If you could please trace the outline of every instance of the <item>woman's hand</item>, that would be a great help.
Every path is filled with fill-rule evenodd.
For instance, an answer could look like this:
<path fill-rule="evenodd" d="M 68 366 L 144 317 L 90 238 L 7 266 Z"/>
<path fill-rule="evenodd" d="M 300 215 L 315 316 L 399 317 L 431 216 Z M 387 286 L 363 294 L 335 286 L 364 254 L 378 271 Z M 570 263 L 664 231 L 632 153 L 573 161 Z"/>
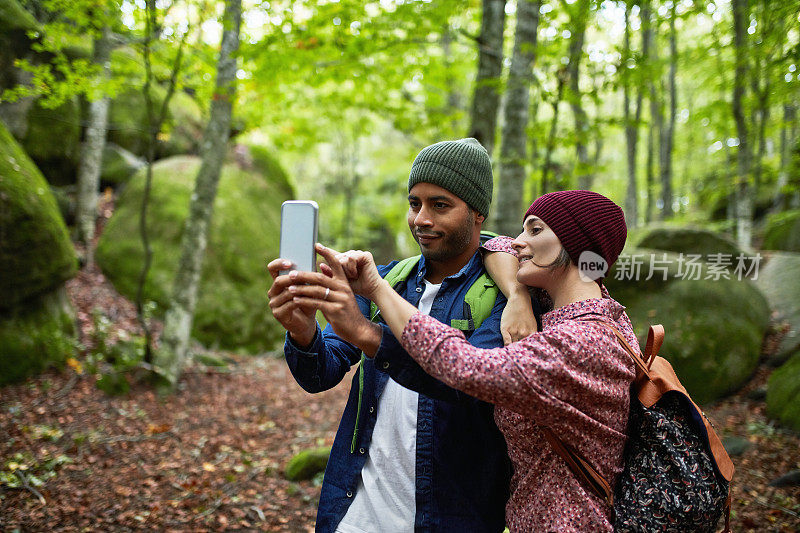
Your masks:
<path fill-rule="evenodd" d="M 521 340 L 538 330 L 538 326 L 533 313 L 530 297 L 526 290 L 526 293 L 515 294 L 510 297 L 502 314 L 500 328 L 505 345 Z"/>

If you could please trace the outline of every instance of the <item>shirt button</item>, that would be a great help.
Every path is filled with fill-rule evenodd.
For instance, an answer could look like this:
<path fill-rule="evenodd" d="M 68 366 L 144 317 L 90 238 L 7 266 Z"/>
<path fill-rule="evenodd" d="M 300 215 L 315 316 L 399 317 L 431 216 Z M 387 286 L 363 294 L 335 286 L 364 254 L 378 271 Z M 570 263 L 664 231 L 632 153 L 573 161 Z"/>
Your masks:
<path fill-rule="evenodd" d="M 363 455 L 364 453 L 365 455 L 365 450 L 363 447 L 359 449 L 359 453 Z"/>
<path fill-rule="evenodd" d="M 351 491 L 347 491 L 346 495 L 348 498 L 352 498 L 353 496 L 353 492 Z"/>
<path fill-rule="evenodd" d="M 374 410 L 374 406 L 370 406 L 372 407 L 369 407 L 369 412 L 372 413 L 373 413 L 375 409 Z"/>
<path fill-rule="evenodd" d="M 390 365 L 391 364 L 387 361 L 388 362 L 384 362 L 382 366 L 384 370 L 385 369 L 388 369 Z"/>

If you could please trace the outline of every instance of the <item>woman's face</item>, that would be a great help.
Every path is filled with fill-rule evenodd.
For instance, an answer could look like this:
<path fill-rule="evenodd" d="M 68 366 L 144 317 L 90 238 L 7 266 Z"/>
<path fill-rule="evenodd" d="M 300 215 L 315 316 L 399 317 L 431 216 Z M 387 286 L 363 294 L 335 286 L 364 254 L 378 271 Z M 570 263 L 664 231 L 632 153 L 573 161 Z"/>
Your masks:
<path fill-rule="evenodd" d="M 555 273 L 561 270 L 548 268 L 560 255 L 562 248 L 562 244 L 552 229 L 539 218 L 531 214 L 524 220 L 522 233 L 512 242 L 512 246 L 516 250 L 519 262 L 519 268 L 516 279 L 522 284 L 535 287 L 546 288 Z"/>

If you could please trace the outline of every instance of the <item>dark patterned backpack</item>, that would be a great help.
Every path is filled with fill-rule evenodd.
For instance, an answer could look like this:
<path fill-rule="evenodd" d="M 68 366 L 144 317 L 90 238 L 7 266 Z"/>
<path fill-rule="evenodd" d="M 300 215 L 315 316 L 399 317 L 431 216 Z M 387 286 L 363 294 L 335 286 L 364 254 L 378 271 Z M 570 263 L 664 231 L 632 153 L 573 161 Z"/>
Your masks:
<path fill-rule="evenodd" d="M 621 333 L 606 320 L 592 319 L 613 329 L 618 340 L 635 361 L 636 377 L 632 386 L 628 438 L 624 452 L 624 467 L 614 488 L 574 449 L 560 440 L 549 428 L 543 428 L 545 436 L 552 447 L 567 463 L 571 471 L 614 509 L 614 531 L 629 532 L 669 531 L 674 532 L 714 532 L 720 517 L 725 515 L 725 532 L 729 531 L 730 497 L 729 486 L 734 467 L 713 427 L 702 411 L 691 399 L 667 360 L 657 355 L 664 338 L 662 325 L 650 326 L 643 359 L 630 345 Z"/>

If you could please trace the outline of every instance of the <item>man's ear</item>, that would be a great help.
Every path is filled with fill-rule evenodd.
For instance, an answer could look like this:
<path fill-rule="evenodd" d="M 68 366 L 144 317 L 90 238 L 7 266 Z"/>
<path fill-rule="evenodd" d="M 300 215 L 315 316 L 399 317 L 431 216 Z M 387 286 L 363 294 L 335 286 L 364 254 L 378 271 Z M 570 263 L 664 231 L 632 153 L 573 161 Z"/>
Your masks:
<path fill-rule="evenodd" d="M 476 217 L 475 217 L 477 222 L 481 223 L 485 222 L 485 216 L 480 213 L 476 211 L 475 210 Z"/>

